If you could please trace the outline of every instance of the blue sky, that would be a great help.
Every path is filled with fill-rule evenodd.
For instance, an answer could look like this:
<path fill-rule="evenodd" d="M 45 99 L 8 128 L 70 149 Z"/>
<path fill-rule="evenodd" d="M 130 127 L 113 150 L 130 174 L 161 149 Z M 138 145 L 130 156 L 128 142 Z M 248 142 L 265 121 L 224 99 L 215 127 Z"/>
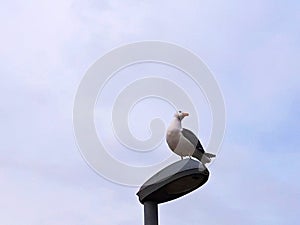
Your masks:
<path fill-rule="evenodd" d="M 299 155 L 299 84 L 300 33 L 298 26 L 300 22 L 300 4 L 295 1 L 175 1 L 79 1 L 63 0 L 59 1 L 14 1 L 3 3 L 0 12 L 1 36 L 0 49 L 1 69 L 0 96 L 1 130 L 0 179 L 1 207 L 0 218 L 1 224 L 59 225 L 64 224 L 82 225 L 111 224 L 143 224 L 143 209 L 136 197 L 137 187 L 120 186 L 101 177 L 89 168 L 79 153 L 73 131 L 72 112 L 74 97 L 78 86 L 87 69 L 100 57 L 114 48 L 131 42 L 147 40 L 158 40 L 175 43 L 193 51 L 209 66 L 222 90 L 226 105 L 227 127 L 222 147 L 212 167 L 210 181 L 202 188 L 183 198 L 160 206 L 160 224 L 250 224 L 295 224 L 300 206 Z"/>

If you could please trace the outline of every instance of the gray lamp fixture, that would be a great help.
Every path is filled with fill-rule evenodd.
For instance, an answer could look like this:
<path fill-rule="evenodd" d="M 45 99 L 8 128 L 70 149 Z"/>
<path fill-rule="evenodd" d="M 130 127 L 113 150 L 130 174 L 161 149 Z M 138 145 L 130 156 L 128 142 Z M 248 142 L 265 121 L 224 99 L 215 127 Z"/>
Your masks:
<path fill-rule="evenodd" d="M 173 200 L 185 195 L 191 192 L 206 183 L 209 177 L 209 171 L 201 162 L 190 159 L 185 159 L 176 162 L 168 166 L 157 173 L 145 182 L 141 187 L 137 194 L 141 203 L 144 204 L 144 225 L 158 225 L 158 204 Z"/>

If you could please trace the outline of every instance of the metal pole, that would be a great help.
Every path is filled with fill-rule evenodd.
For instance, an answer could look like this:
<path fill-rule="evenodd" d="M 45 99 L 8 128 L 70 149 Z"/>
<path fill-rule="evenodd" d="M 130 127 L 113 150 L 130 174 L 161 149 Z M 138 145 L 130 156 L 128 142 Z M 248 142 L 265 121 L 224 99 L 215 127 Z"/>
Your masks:
<path fill-rule="evenodd" d="M 155 202 L 151 201 L 147 201 L 145 202 L 144 203 L 144 225 L 158 225 L 158 204 Z"/>

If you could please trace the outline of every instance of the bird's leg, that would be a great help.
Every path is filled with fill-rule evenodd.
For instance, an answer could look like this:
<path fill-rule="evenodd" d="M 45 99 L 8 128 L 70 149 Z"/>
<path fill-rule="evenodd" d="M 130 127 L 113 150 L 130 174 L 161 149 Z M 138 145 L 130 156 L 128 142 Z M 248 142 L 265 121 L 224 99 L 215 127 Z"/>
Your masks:
<path fill-rule="evenodd" d="M 191 158 L 191 156 L 189 155 L 190 160 Z"/>
<path fill-rule="evenodd" d="M 183 160 L 183 156 L 181 156 L 181 160 Z"/>

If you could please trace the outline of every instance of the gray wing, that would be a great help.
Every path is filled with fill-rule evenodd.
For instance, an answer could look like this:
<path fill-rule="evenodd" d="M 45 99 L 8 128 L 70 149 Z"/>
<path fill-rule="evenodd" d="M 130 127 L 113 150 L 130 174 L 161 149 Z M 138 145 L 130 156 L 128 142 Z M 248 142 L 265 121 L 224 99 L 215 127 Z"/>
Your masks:
<path fill-rule="evenodd" d="M 205 153 L 204 149 L 200 141 L 196 135 L 191 131 L 187 129 L 183 128 L 182 131 L 183 136 L 187 139 L 194 145 L 195 149 L 196 149 L 202 152 L 203 153 Z"/>

